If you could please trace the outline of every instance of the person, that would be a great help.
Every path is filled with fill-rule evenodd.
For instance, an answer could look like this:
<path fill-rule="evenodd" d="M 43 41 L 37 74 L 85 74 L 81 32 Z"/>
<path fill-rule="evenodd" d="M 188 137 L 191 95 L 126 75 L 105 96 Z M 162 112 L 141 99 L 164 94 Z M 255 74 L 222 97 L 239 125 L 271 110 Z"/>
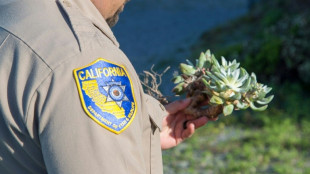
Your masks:
<path fill-rule="evenodd" d="M 126 56 L 119 48 L 119 44 L 113 34 L 110 27 L 116 24 L 119 14 L 128 0 L 2 0 L 0 4 L 0 149 L 0 173 L 39 173 L 64 174 L 107 173 L 128 174 L 163 173 L 161 150 L 176 146 L 194 133 L 197 128 L 206 124 L 208 120 L 205 116 L 195 120 L 189 115 L 185 115 L 182 111 L 192 102 L 188 99 L 172 102 L 164 107 L 156 99 L 143 93 L 139 78 L 134 68 Z"/>

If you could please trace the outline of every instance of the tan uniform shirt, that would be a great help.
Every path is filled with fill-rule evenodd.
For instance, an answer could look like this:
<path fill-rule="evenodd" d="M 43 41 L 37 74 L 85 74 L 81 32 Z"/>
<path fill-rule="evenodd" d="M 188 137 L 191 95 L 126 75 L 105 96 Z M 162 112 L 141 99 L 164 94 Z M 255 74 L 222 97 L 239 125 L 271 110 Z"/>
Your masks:
<path fill-rule="evenodd" d="M 162 161 L 159 136 L 162 120 L 162 116 L 166 114 L 164 108 L 153 98 L 144 94 L 137 75 L 129 60 L 118 47 L 118 43 L 103 18 L 98 17 L 98 13 L 88 0 L 63 1 L 45 0 L 2 0 L 0 4 L 0 148 L 0 174 L 7 174 L 31 173 L 71 174 L 104 173 L 129 174 L 162 173 Z"/>

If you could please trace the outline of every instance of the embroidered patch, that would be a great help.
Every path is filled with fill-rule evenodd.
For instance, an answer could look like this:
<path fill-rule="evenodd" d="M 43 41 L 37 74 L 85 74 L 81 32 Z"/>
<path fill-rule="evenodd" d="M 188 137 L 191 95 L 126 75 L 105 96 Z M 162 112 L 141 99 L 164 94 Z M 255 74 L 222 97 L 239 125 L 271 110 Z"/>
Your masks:
<path fill-rule="evenodd" d="M 136 112 L 136 103 L 133 89 L 131 80 L 126 70 L 123 66 L 118 65 L 102 58 L 100 58 L 88 65 L 80 68 L 74 69 L 74 74 L 78 89 L 81 102 L 84 109 L 88 116 L 89 116 L 95 121 L 102 126 L 111 131 L 118 134 L 125 130 L 131 123 L 135 116 Z"/>

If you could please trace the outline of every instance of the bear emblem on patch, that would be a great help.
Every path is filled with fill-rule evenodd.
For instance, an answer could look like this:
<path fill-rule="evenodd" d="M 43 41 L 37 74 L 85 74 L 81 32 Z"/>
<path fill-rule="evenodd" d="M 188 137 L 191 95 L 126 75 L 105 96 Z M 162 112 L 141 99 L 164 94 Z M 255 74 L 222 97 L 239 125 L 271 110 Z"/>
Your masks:
<path fill-rule="evenodd" d="M 77 85 L 82 106 L 87 115 L 100 125 L 109 130 L 117 134 L 119 134 L 129 126 L 134 118 L 136 113 L 136 102 L 131 80 L 126 70 L 123 66 L 116 64 L 102 58 L 100 58 L 90 64 L 80 68 L 74 69 L 74 75 Z"/>

